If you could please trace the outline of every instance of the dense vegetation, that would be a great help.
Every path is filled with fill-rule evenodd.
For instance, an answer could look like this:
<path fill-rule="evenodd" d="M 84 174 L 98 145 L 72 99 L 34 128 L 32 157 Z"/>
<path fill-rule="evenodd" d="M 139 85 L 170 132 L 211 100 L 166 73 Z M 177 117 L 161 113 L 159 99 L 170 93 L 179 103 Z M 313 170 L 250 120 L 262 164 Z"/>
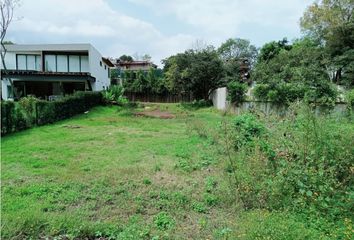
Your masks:
<path fill-rule="evenodd" d="M 229 93 L 231 101 L 238 103 L 245 100 L 245 89 L 252 81 L 257 83 L 253 93 L 257 99 L 271 101 L 276 103 L 287 104 L 302 99 L 328 105 L 332 105 L 337 99 L 339 95 L 335 84 L 351 89 L 354 84 L 354 17 L 352 0 L 323 0 L 308 6 L 300 22 L 303 35 L 291 43 L 285 38 L 278 41 L 271 41 L 258 49 L 247 40 L 236 38 L 229 38 L 217 48 L 213 46 L 201 45 L 169 57 L 164 60 L 164 70 L 152 70 L 147 73 L 127 71 L 124 75 L 123 82 L 126 89 L 131 92 L 149 94 L 169 94 L 193 96 L 195 100 L 206 99 L 215 88 L 228 86 L 232 88 Z"/>

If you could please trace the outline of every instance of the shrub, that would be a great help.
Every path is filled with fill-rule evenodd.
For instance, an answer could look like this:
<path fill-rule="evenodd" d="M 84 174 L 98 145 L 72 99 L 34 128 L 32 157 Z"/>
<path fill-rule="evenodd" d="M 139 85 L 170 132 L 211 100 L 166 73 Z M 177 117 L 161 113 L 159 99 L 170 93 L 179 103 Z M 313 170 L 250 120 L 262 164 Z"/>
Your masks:
<path fill-rule="evenodd" d="M 25 116 L 27 123 L 28 127 L 30 127 L 34 125 L 36 120 L 36 103 L 38 100 L 35 96 L 29 95 L 29 96 L 21 98 L 18 103 L 19 103 L 20 107 L 22 110 Z"/>
<path fill-rule="evenodd" d="M 228 97 L 232 103 L 234 103 L 238 104 L 245 100 L 245 95 L 247 91 L 247 86 L 246 84 L 234 81 L 232 82 L 230 82 L 227 87 L 228 93 Z"/>
<path fill-rule="evenodd" d="M 124 95 L 124 89 L 122 86 L 118 85 L 111 85 L 107 90 L 103 92 L 103 98 L 106 103 L 115 103 L 119 105 L 123 105 L 128 103 L 128 101 L 126 97 Z"/>
<path fill-rule="evenodd" d="M 348 109 L 350 110 L 354 108 L 354 89 L 350 89 L 352 90 L 348 91 L 345 97 L 346 97 L 347 105 L 348 105 Z"/>
<path fill-rule="evenodd" d="M 83 113 L 88 110 L 92 107 L 99 105 L 102 101 L 102 94 L 99 92 L 76 92 L 75 94 L 59 99 L 60 100 L 50 102 L 41 100 L 36 103 L 37 117 L 37 124 L 42 125 L 65 119 L 73 116 L 80 113 Z"/>
<path fill-rule="evenodd" d="M 200 213 L 205 213 L 207 212 L 207 208 L 204 203 L 200 202 L 195 202 L 192 204 L 192 208 L 195 212 Z"/>
<path fill-rule="evenodd" d="M 12 101 L 1 101 L 1 135 L 3 135 L 21 130 L 22 130 L 28 127 L 26 119 L 23 113 L 17 103 Z"/>
<path fill-rule="evenodd" d="M 88 110 L 92 107 L 101 104 L 102 100 L 102 94 L 99 92 L 77 92 L 72 95 L 60 99 L 56 101 L 49 101 L 39 100 L 31 96 L 23 98 L 18 102 L 6 101 L 1 101 L 1 135 L 18 131 L 37 125 L 42 125 L 71 117 L 77 114 L 82 113 Z"/>
<path fill-rule="evenodd" d="M 237 134 L 234 134 L 234 145 L 236 149 L 250 142 L 255 138 L 261 137 L 266 131 L 266 129 L 262 123 L 252 114 L 244 114 L 239 116 L 238 116 L 233 120 L 234 132 Z"/>
<path fill-rule="evenodd" d="M 165 230 L 169 229 L 173 227 L 175 223 L 174 219 L 167 213 L 165 212 L 159 212 L 154 218 L 154 222 L 156 226 L 159 230 Z"/>

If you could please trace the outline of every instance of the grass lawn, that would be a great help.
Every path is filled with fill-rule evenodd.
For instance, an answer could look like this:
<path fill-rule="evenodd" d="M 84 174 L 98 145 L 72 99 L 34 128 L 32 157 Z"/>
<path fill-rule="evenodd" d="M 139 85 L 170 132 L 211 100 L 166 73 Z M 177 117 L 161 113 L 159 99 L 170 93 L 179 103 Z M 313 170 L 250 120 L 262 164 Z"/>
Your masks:
<path fill-rule="evenodd" d="M 177 116 L 172 119 L 162 119 L 136 116 L 132 113 L 140 109 L 128 109 L 115 106 L 94 108 L 88 113 L 51 125 L 31 129 L 3 137 L 1 141 L 1 182 L 2 239 L 211 239 L 330 239 L 331 227 L 325 226 L 318 231 L 306 223 L 307 218 L 283 211 L 268 211 L 263 208 L 245 210 L 231 184 L 230 174 L 227 173 L 227 158 L 221 148 L 214 143 L 211 130 L 219 128 L 223 117 L 230 118 L 211 108 L 193 109 L 176 104 L 150 105 L 151 110 L 157 108 L 162 111 L 167 111 Z M 352 132 L 353 124 L 337 126 Z M 350 239 L 352 222 L 348 222 L 348 238 L 341 239 Z"/>
<path fill-rule="evenodd" d="M 51 125 L 39 127 L 4 137 L 1 141 L 2 173 L 2 234 L 4 239 L 12 239 L 34 238 L 50 236 L 83 237 L 117 236 L 122 239 L 153 238 L 162 237 L 182 239 L 191 238 L 220 238 L 233 228 L 239 209 L 233 200 L 232 193 L 227 194 L 227 180 L 221 171 L 216 170 L 220 167 L 218 156 L 208 140 L 199 137 L 190 130 L 189 122 L 198 119 L 198 123 L 204 123 L 212 126 L 217 124 L 221 118 L 220 113 L 211 109 L 205 109 L 192 112 L 175 105 L 164 104 L 159 107 L 177 115 L 175 119 L 159 119 L 133 116 L 129 110 L 112 107 L 98 107 L 85 114 Z"/>

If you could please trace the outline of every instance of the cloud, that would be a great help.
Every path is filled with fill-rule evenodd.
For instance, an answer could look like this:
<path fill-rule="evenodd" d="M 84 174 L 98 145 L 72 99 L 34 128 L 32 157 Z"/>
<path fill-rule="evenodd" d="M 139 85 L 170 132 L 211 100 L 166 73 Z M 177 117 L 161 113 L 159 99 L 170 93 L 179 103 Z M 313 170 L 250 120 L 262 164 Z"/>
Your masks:
<path fill-rule="evenodd" d="M 200 29 L 206 37 L 212 37 L 216 35 L 222 37 L 226 37 L 239 34 L 243 24 L 253 24 L 266 27 L 272 26 L 276 28 L 289 28 L 298 30 L 298 20 L 306 6 L 314 0 L 294 0 L 290 1 L 278 0 L 205 0 L 178 0 L 174 1 L 156 0 L 129 0 L 130 2 L 150 8 L 158 14 L 163 15 L 173 15 L 181 21 Z"/>
<path fill-rule="evenodd" d="M 16 10 L 15 15 L 23 18 L 18 21 L 14 21 L 8 32 L 8 39 L 18 43 L 54 43 L 87 42 L 92 43 L 103 55 L 117 57 L 123 54 L 146 53 L 150 54 L 157 63 L 162 59 L 191 47 L 193 42 L 197 39 L 201 39 L 216 46 L 229 37 L 236 37 L 251 31 L 258 32 L 263 28 L 281 31 L 295 29 L 294 32 L 298 31 L 298 20 L 307 4 L 313 0 L 296 0 L 292 1 L 270 0 L 250 0 L 246 1 L 236 0 L 176 0 L 172 1 L 160 0 L 129 0 L 129 2 L 118 2 L 118 6 L 126 4 L 130 5 L 132 12 L 136 11 L 136 15 L 132 16 L 111 7 L 107 0 L 22 0 L 22 6 Z M 169 27 L 168 32 L 158 22 L 163 20 L 167 22 L 163 25 Z M 272 36 L 271 32 L 256 35 L 264 38 L 265 35 Z M 145 16 L 148 11 L 150 19 Z M 251 25 L 250 29 L 243 27 Z M 144 10 L 137 12 L 139 8 Z M 182 27 L 176 27 L 179 23 Z"/>

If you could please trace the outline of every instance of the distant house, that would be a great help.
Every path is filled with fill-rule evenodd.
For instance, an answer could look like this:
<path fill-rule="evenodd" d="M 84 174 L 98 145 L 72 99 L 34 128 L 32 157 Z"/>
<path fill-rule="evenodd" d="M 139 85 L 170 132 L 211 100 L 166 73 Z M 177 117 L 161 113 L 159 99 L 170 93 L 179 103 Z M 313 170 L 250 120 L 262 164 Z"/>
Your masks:
<path fill-rule="evenodd" d="M 103 58 L 99 52 L 90 44 L 51 44 L 29 45 L 15 44 L 13 45 L 6 45 L 7 53 L 5 59 L 7 70 L 6 72 L 1 64 L 1 70 L 2 98 L 5 99 L 13 98 L 12 94 L 13 92 L 9 79 L 13 80 L 14 90 L 17 96 L 21 97 L 29 95 L 34 95 L 39 98 L 48 99 L 67 94 L 71 94 L 75 91 L 99 91 L 107 88 L 110 84 L 110 75 L 109 68 L 113 67 L 113 63 L 107 58 Z"/>
<path fill-rule="evenodd" d="M 118 59 L 114 62 L 115 67 L 116 67 L 124 71 L 125 70 L 130 70 L 139 71 L 137 70 L 147 71 L 151 68 L 157 68 L 157 65 L 156 65 L 149 61 L 122 61 Z"/>

